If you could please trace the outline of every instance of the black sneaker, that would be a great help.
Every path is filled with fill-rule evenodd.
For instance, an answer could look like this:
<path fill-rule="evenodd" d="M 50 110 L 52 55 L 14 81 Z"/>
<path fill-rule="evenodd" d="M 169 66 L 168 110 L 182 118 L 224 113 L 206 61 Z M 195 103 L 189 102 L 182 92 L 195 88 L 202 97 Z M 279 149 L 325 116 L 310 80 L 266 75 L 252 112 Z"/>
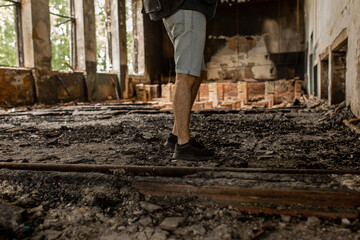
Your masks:
<path fill-rule="evenodd" d="M 170 149 L 174 149 L 176 144 L 177 144 L 177 140 L 178 140 L 177 136 L 173 135 L 175 134 L 170 133 L 164 145 L 165 147 Z"/>
<path fill-rule="evenodd" d="M 199 160 L 199 161 L 211 159 L 214 155 L 215 154 L 211 151 L 207 150 L 202 144 L 197 142 L 193 139 L 189 139 L 191 140 L 187 143 L 183 145 L 176 144 L 175 147 L 175 151 L 173 157 L 177 160 L 185 160 L 194 161 Z"/>

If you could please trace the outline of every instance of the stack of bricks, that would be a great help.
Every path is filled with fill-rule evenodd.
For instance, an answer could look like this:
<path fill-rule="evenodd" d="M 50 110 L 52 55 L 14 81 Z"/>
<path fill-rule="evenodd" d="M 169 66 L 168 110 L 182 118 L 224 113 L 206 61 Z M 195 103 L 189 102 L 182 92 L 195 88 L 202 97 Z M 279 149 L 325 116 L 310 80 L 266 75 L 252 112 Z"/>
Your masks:
<path fill-rule="evenodd" d="M 275 105 L 283 104 L 291 105 L 295 100 L 300 98 L 303 93 L 302 86 L 304 81 L 300 80 L 286 80 L 264 81 L 253 81 L 249 81 L 209 83 L 202 83 L 200 87 L 192 110 L 208 110 L 215 109 L 238 110 L 246 108 L 259 107 L 271 108 Z M 174 93 L 174 84 L 161 85 L 161 105 L 163 109 L 170 110 L 172 107 L 171 103 Z"/>
<path fill-rule="evenodd" d="M 136 99 L 139 101 L 145 102 L 152 101 L 156 101 L 160 100 L 160 94 L 159 85 L 151 85 L 141 84 L 137 84 L 135 88 L 136 92 Z"/>

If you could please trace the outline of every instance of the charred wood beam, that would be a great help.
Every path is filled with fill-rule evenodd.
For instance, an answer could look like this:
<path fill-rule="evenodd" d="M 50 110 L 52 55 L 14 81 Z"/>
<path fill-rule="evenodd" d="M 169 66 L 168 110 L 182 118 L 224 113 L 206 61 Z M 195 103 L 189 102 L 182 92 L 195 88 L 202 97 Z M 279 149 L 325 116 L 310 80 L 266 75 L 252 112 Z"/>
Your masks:
<path fill-rule="evenodd" d="M 287 215 L 301 217 L 316 216 L 336 219 L 347 218 L 356 218 L 360 215 L 356 209 L 360 204 L 360 192 L 341 192 L 283 189 L 254 189 L 229 186 L 199 186 L 163 183 L 156 183 L 155 182 L 133 182 L 132 186 L 142 194 L 160 197 L 180 198 L 187 197 L 196 197 L 205 204 L 217 204 L 223 206 L 231 206 L 245 212 L 254 213 L 262 213 L 274 215 Z"/>

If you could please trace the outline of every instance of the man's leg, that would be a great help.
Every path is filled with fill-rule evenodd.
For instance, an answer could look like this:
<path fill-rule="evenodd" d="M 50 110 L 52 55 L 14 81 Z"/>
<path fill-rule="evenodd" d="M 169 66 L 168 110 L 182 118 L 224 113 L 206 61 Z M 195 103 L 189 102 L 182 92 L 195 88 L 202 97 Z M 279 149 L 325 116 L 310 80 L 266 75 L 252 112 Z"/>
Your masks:
<path fill-rule="evenodd" d="M 189 75 L 178 73 L 176 76 L 176 82 L 174 92 L 173 104 L 174 108 L 174 114 L 177 130 L 178 144 L 184 144 L 190 141 L 189 126 L 190 116 L 192 104 L 192 96 L 193 88 L 195 84 L 197 77 Z"/>
<path fill-rule="evenodd" d="M 199 77 L 194 76 L 185 74 L 177 73 L 176 80 L 173 103 L 174 109 L 174 115 L 176 124 L 177 138 L 177 143 L 175 146 L 174 153 L 173 157 L 177 160 L 185 160 L 196 161 L 207 160 L 213 157 L 214 153 L 208 150 L 192 138 L 190 138 L 189 128 L 191 108 L 196 95 L 201 82 Z"/>
<path fill-rule="evenodd" d="M 194 103 L 200 86 L 202 82 L 205 78 L 206 73 L 205 71 L 201 71 L 201 75 L 200 77 L 196 77 L 193 85 L 191 89 L 191 104 L 190 111 L 191 113 L 191 109 Z M 175 117 L 172 133 L 173 134 L 176 136 L 178 136 L 176 120 L 176 118 Z M 178 75 L 176 76 L 177 80 L 175 81 L 178 81 Z M 176 90 L 176 86 L 175 84 L 175 88 Z"/>

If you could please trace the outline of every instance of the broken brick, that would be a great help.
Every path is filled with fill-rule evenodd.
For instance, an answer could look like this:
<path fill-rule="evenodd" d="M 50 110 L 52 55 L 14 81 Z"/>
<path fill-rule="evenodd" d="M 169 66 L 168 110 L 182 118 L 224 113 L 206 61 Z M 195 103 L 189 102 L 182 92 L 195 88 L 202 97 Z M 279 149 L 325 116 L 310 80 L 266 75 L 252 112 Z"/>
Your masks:
<path fill-rule="evenodd" d="M 214 103 L 210 101 L 206 102 L 204 102 L 204 109 L 209 110 L 214 108 Z"/>
<path fill-rule="evenodd" d="M 217 86 L 217 100 L 220 101 L 224 100 L 224 83 L 218 83 Z"/>
<path fill-rule="evenodd" d="M 218 96 L 218 90 L 217 83 L 210 83 L 208 84 L 209 90 L 209 101 L 217 102 L 216 103 L 217 105 L 218 99 L 217 94 Z"/>
<path fill-rule="evenodd" d="M 239 99 L 238 94 L 238 84 L 236 83 L 224 83 L 223 87 L 224 91 L 224 100 L 237 100 Z"/>
<path fill-rule="evenodd" d="M 202 102 L 195 102 L 192 108 L 192 110 L 204 110 L 204 103 Z"/>
<path fill-rule="evenodd" d="M 162 87 L 162 97 L 164 101 L 171 102 L 173 98 L 173 94 L 174 84 L 170 83 L 168 84 L 160 86 Z"/>
<path fill-rule="evenodd" d="M 248 102 L 247 95 L 247 82 L 243 81 L 240 81 L 236 84 L 238 84 L 237 89 L 238 87 L 238 94 L 239 100 L 245 104 Z"/>
<path fill-rule="evenodd" d="M 263 82 L 248 82 L 247 85 L 247 91 L 248 101 L 254 102 L 252 101 L 257 101 L 261 100 L 265 98 L 265 83 Z"/>
<path fill-rule="evenodd" d="M 199 88 L 199 101 L 203 101 L 202 102 L 210 100 L 209 99 L 209 85 L 207 84 L 201 84 Z"/>

